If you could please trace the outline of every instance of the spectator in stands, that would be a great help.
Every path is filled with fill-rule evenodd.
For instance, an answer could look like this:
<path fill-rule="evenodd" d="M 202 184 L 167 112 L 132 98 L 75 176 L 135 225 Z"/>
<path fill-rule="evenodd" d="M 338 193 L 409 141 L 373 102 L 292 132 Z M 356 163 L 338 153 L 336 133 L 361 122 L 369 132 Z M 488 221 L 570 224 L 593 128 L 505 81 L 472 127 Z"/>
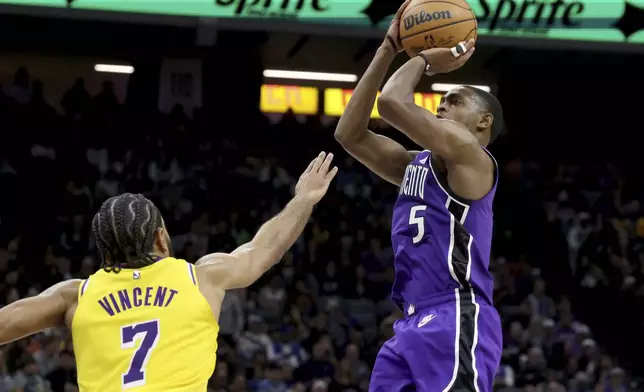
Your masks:
<path fill-rule="evenodd" d="M 226 339 L 232 341 L 241 334 L 245 325 L 245 318 L 244 307 L 238 293 L 245 289 L 239 289 L 237 290 L 231 290 L 226 293 L 221 307 L 219 319 L 220 333 L 222 339 Z"/>
<path fill-rule="evenodd" d="M 62 100 L 61 105 L 64 110 L 65 114 L 71 118 L 75 118 L 78 116 L 88 113 L 89 110 L 91 97 L 85 87 L 85 82 L 83 78 L 77 78 L 72 86 L 65 94 Z"/>
<path fill-rule="evenodd" d="M 35 80 L 32 85 L 31 94 L 29 101 L 30 110 L 34 113 L 40 116 L 47 118 L 55 114 L 55 109 L 48 103 L 45 97 L 44 90 L 44 83 L 40 80 Z"/>
<path fill-rule="evenodd" d="M 72 390 L 77 390 L 76 386 L 76 377 L 77 377 L 75 369 L 74 357 L 72 352 L 68 350 L 62 350 L 58 356 L 58 364 L 54 369 L 47 373 L 46 377 L 49 382 L 52 392 L 68 392 Z"/>
<path fill-rule="evenodd" d="M 242 358 L 247 361 L 251 360 L 256 361 L 264 362 L 269 349 L 273 343 L 267 332 L 268 328 L 265 322 L 259 315 L 251 314 L 248 318 L 248 329 L 241 333 L 237 342 L 238 351 Z"/>
<path fill-rule="evenodd" d="M 29 73 L 26 68 L 22 67 L 16 71 L 12 84 L 5 89 L 5 93 L 7 97 L 11 98 L 14 102 L 23 105 L 28 104 L 30 99 L 31 94 L 30 89 L 30 77 Z"/>
<path fill-rule="evenodd" d="M 533 280 L 533 291 L 526 299 L 525 304 L 526 308 L 525 310 L 528 315 L 536 316 L 540 316 L 544 318 L 550 318 L 555 316 L 555 306 L 554 302 L 546 293 L 545 287 L 546 285 L 544 280 L 540 277 Z"/>
<path fill-rule="evenodd" d="M 25 392 L 39 392 L 44 390 L 47 386 L 46 380 L 42 375 L 35 360 L 29 354 L 25 354 L 20 361 L 20 368 L 17 372 L 14 378 L 14 387 L 19 390 L 23 390 Z"/>

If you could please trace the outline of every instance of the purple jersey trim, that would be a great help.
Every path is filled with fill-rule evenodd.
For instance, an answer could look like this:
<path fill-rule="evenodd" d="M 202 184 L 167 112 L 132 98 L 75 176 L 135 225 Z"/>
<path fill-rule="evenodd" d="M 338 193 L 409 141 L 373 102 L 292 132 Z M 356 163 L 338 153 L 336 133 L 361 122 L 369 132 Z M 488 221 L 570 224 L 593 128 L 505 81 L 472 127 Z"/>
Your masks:
<path fill-rule="evenodd" d="M 190 277 L 194 285 L 197 285 L 197 282 L 196 277 L 194 271 L 194 269 L 192 265 L 188 263 L 186 263 L 186 264 L 188 268 Z"/>
<path fill-rule="evenodd" d="M 84 295 L 86 289 L 89 282 L 89 278 L 87 278 L 83 283 L 81 287 L 80 296 Z"/>

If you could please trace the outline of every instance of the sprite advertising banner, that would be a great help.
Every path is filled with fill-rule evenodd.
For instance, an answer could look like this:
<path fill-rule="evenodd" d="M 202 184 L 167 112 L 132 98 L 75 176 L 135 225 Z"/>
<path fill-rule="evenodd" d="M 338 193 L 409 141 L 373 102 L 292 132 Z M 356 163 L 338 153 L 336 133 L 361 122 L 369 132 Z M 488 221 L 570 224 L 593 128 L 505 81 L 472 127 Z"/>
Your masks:
<path fill-rule="evenodd" d="M 513 38 L 534 38 L 576 40 L 598 42 L 644 43 L 644 0 L 468 0 L 478 18 L 480 36 L 499 36 Z M 240 19 L 262 19 L 266 20 L 285 19 L 301 22 L 357 26 L 377 26 L 384 29 L 401 1 L 391 0 L 0 0 L 0 4 L 22 5 L 136 13 Z"/>

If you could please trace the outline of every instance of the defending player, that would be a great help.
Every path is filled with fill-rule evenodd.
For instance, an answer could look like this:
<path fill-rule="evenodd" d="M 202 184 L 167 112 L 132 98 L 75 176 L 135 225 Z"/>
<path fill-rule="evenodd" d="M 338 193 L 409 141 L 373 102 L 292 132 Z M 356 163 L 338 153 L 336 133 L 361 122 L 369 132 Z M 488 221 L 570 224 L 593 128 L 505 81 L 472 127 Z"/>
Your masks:
<path fill-rule="evenodd" d="M 455 49 L 431 49 L 408 61 L 387 82 L 378 101 L 378 107 L 381 117 L 426 150 L 420 152 L 407 150 L 397 142 L 368 130 L 367 125 L 377 92 L 392 60 L 400 50 L 398 38 L 399 11 L 374 59 L 358 84 L 336 130 L 336 138 L 348 152 L 384 179 L 401 187 L 393 212 L 392 237 L 396 274 L 391 297 L 405 311 L 405 317 L 394 324 L 395 336 L 383 345 L 373 368 L 370 392 L 423 391 L 492 391 L 493 379 L 500 360 L 502 345 L 500 318 L 492 303 L 493 281 L 488 271 L 492 233 L 492 204 L 497 182 L 497 168 L 494 160 L 485 147 L 502 129 L 502 110 L 496 98 L 486 92 L 470 87 L 457 88 L 447 93 L 441 102 L 437 116 L 414 104 L 413 91 L 423 72 L 444 73 L 459 68 L 473 54 L 472 41 Z"/>
<path fill-rule="evenodd" d="M 64 281 L 48 289 L 38 296 L 21 300 L 0 309 L 0 345 L 49 328 L 64 325 L 71 328 L 78 373 L 80 392 L 119 392 L 126 389 L 136 392 L 206 392 L 208 380 L 214 370 L 216 358 L 219 310 L 226 290 L 250 285 L 282 258 L 302 232 L 312 212 L 313 207 L 325 194 L 338 168 L 330 169 L 332 154 L 321 153 L 309 166 L 299 179 L 294 197 L 279 214 L 264 224 L 252 240 L 229 254 L 217 253 L 204 256 L 194 265 L 172 257 L 170 238 L 157 208 L 142 195 L 124 194 L 107 200 L 93 219 L 93 230 L 103 261 L 103 268 L 85 280 Z"/>

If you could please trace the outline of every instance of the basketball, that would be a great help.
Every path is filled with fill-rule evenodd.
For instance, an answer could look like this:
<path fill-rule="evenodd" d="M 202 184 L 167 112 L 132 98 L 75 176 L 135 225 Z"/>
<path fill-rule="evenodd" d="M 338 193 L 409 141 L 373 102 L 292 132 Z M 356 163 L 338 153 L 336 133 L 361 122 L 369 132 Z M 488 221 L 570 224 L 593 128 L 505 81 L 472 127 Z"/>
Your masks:
<path fill-rule="evenodd" d="M 465 0 L 414 0 L 409 3 L 402 16 L 400 23 L 400 38 L 404 49 L 411 58 L 426 49 L 437 47 L 445 47 L 450 48 L 458 44 L 459 42 L 477 38 L 477 23 L 475 14 L 469 5 Z"/>

